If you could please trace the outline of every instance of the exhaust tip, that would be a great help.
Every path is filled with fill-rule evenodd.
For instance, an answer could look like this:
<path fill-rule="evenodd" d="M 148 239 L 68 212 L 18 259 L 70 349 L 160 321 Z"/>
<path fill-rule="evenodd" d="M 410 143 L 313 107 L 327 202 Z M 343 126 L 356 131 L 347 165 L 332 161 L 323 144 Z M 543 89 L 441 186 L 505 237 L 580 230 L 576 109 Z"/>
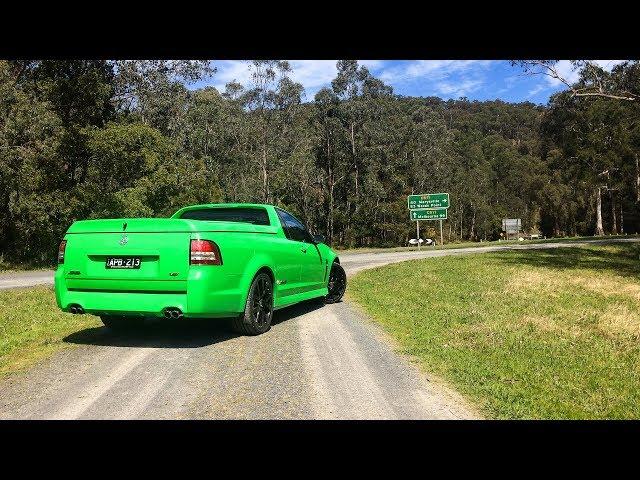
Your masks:
<path fill-rule="evenodd" d="M 164 310 L 164 314 L 165 318 L 172 319 L 178 319 L 183 317 L 183 313 L 182 312 L 179 308 L 173 307 L 169 307 Z"/>
<path fill-rule="evenodd" d="M 81 306 L 77 305 L 72 305 L 69 307 L 69 311 L 73 314 L 84 314 L 84 310 Z"/>

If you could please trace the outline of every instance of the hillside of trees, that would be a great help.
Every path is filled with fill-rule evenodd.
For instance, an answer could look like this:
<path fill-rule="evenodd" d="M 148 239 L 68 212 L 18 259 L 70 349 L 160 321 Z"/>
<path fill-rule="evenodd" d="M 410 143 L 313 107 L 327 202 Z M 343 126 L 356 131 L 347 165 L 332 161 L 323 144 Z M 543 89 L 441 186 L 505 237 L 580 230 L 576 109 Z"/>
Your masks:
<path fill-rule="evenodd" d="M 546 107 L 532 104 L 402 97 L 354 61 L 339 61 L 336 79 L 304 103 L 302 85 L 293 82 L 287 61 L 250 61 L 253 85 L 228 84 L 223 92 L 211 87 L 191 91 L 185 85 L 215 74 L 207 61 L 84 61 L 80 60 L 0 61 L 0 253 L 6 260 L 51 262 L 64 231 L 78 218 L 168 216 L 184 205 L 211 202 L 270 202 L 288 209 L 306 223 L 314 233 L 324 233 L 332 245 L 345 247 L 406 245 L 415 232 L 415 223 L 409 221 L 406 200 L 407 194 L 445 191 L 451 193 L 451 206 L 444 230 L 446 241 L 499 239 L 502 218 L 522 217 L 523 229 L 553 236 L 637 232 L 640 221 L 640 131 L 638 98 L 618 99 L 601 96 L 578 97 L 571 89 L 555 95 Z M 638 62 L 628 62 L 603 75 L 636 95 L 640 88 Z M 435 222 L 422 222 L 424 236 L 435 236 Z M 578 81 L 587 84 L 589 71 Z"/>

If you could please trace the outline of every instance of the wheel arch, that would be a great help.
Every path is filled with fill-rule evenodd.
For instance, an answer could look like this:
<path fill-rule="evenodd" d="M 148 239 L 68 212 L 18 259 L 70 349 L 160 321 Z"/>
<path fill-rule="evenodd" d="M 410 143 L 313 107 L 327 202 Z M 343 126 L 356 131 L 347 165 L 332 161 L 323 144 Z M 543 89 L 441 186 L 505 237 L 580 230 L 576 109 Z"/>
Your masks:
<path fill-rule="evenodd" d="M 273 284 L 275 285 L 275 276 L 270 266 L 265 265 L 261 267 L 260 267 L 252 277 L 252 282 L 259 273 L 263 272 L 267 273 L 270 277 Z"/>
<path fill-rule="evenodd" d="M 263 271 L 268 273 L 271 279 L 275 290 L 275 273 L 273 267 L 273 263 L 270 257 L 264 254 L 260 254 L 253 257 L 251 260 L 246 266 L 243 273 L 243 278 L 240 287 L 242 294 L 238 311 L 243 311 L 245 307 L 248 294 L 252 283 L 258 273 Z"/>

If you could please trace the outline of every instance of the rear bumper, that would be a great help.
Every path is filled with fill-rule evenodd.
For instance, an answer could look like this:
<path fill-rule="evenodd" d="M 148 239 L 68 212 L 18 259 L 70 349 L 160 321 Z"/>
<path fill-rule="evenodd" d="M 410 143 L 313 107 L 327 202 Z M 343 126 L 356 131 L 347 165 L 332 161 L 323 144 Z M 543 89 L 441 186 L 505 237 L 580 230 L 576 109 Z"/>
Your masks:
<path fill-rule="evenodd" d="M 110 282 L 90 281 L 82 283 L 75 279 L 65 279 L 63 269 L 59 268 L 55 275 L 55 288 L 57 304 L 64 311 L 69 311 L 70 306 L 79 305 L 88 313 L 96 315 L 108 315 L 112 314 L 152 317 L 163 317 L 165 309 L 170 307 L 179 308 L 185 317 L 198 318 L 212 318 L 233 316 L 243 312 L 246 293 L 240 286 L 241 275 L 222 275 L 214 270 L 207 271 L 205 267 L 191 270 L 188 280 L 180 282 L 179 288 L 165 292 L 153 291 L 124 291 L 114 288 Z"/>

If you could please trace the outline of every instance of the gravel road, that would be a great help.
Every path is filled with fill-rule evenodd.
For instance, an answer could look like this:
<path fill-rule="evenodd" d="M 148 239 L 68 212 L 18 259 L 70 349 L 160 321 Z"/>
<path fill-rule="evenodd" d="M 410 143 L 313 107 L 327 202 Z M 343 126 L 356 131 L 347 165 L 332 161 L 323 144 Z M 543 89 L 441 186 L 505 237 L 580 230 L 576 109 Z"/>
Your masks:
<path fill-rule="evenodd" d="M 53 284 L 54 271 L 50 270 L 40 270 L 36 271 L 19 271 L 7 273 L 0 273 L 0 290 L 4 289 L 24 287 L 32 286 L 42 284 Z"/>
<path fill-rule="evenodd" d="M 347 302 L 324 306 L 309 302 L 276 312 L 272 329 L 266 334 L 255 337 L 241 337 L 234 334 L 220 321 L 193 321 L 170 325 L 159 322 L 129 333 L 113 333 L 105 328 L 91 328 L 71 334 L 65 341 L 79 347 L 64 349 L 27 372 L 9 376 L 0 382 L 0 419 L 415 419 L 448 419 L 479 418 L 479 414 L 458 395 L 422 373 L 404 357 L 397 354 L 383 332 L 355 307 Z M 486 252 L 512 248 L 555 248 L 577 244 L 565 243 L 504 246 L 412 252 L 341 254 L 341 261 L 348 275 L 364 269 L 415 258 Z M 0 276 L 0 289 L 52 282 L 52 272 L 27 272 Z M 615 241 L 638 241 L 633 238 Z"/>

